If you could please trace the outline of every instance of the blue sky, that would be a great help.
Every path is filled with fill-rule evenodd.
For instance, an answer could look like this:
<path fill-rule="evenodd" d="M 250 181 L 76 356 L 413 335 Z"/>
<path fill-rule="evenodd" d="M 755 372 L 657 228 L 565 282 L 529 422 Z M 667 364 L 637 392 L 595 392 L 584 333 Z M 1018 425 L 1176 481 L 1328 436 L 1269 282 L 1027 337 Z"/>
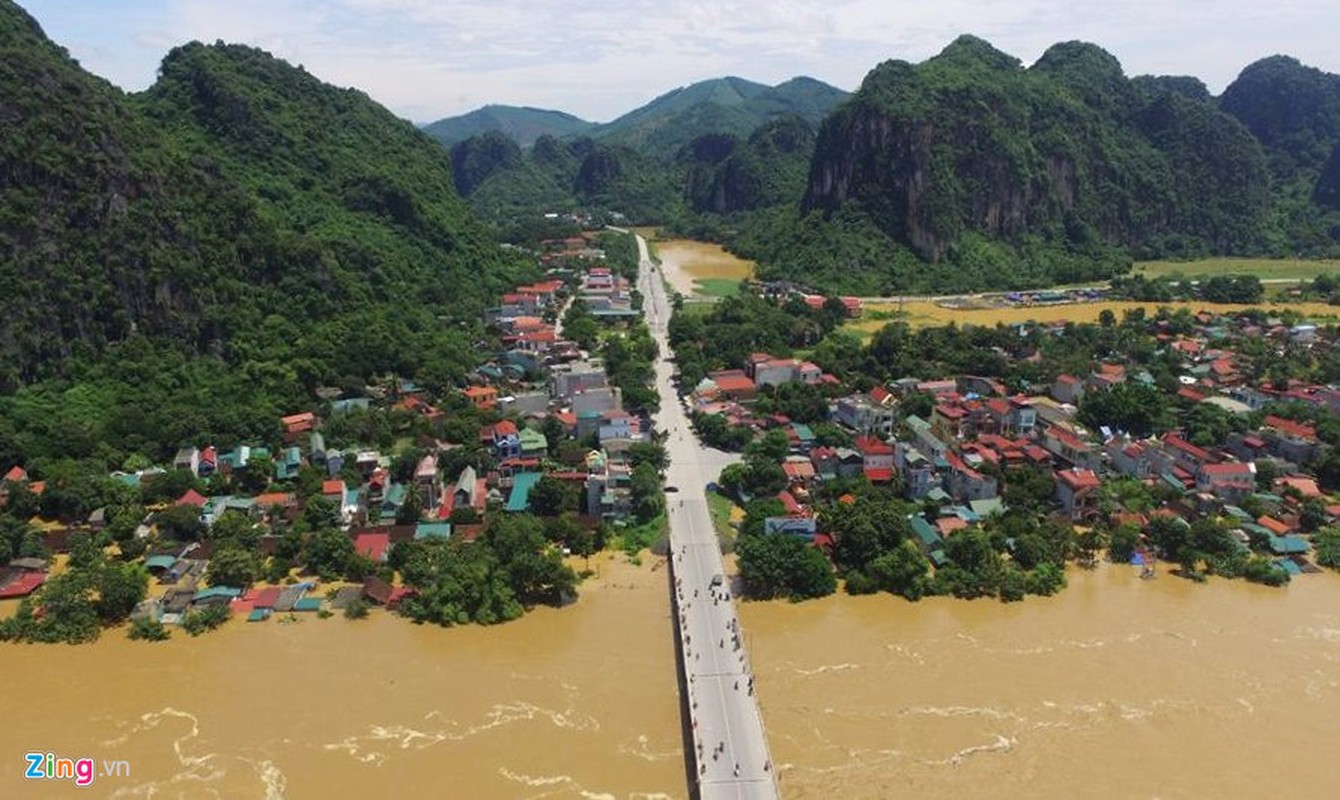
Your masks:
<path fill-rule="evenodd" d="M 421 122 L 465 112 L 489 102 L 556 108 L 604 122 L 680 85 L 729 74 L 771 84 L 802 73 L 851 90 L 877 62 L 891 58 L 919 61 L 934 54 L 961 32 L 974 33 L 1029 64 L 1054 42 L 1080 39 L 1097 43 L 1120 58 L 1128 74 L 1190 74 L 1202 78 L 1217 94 L 1247 62 L 1283 52 L 1331 72 L 1340 72 L 1340 51 L 1333 42 L 1340 25 L 1338 0 L 942 0 L 580 0 L 18 0 L 86 68 L 131 91 L 148 87 L 166 50 L 190 40 L 241 42 L 261 47 L 336 85 L 357 87 L 402 116 Z"/>

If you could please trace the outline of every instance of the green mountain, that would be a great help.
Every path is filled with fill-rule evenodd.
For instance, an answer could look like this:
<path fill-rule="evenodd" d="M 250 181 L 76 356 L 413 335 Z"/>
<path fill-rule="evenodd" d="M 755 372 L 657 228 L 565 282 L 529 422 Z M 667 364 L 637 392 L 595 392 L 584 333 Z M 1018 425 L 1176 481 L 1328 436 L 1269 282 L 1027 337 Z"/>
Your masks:
<path fill-rule="evenodd" d="M 424 126 L 424 132 L 447 147 L 473 137 L 492 132 L 498 132 L 527 149 L 541 136 L 567 137 L 589 133 L 596 125 L 564 112 L 536 108 L 501 105 L 487 105 L 466 114 L 442 119 Z"/>
<path fill-rule="evenodd" d="M 811 78 L 797 77 L 772 88 L 733 76 L 700 82 L 668 92 L 647 104 L 595 129 L 590 135 L 601 141 L 627 146 L 667 162 L 692 141 L 706 134 L 730 134 L 745 138 L 763 124 L 779 118 L 796 116 L 815 126 L 847 96 L 845 92 Z"/>
<path fill-rule="evenodd" d="M 694 140 L 677 159 L 686 165 L 685 198 L 690 210 L 701 213 L 728 214 L 792 204 L 804 192 L 809 162 L 815 139 L 814 129 L 801 117 L 783 117 L 763 125 L 743 140 L 728 134 L 709 134 Z"/>
<path fill-rule="evenodd" d="M 677 206 L 679 194 L 678 172 L 627 147 L 609 145 L 584 138 L 564 142 L 549 136 L 540 137 L 529 151 L 523 152 L 516 143 L 496 131 L 458 143 L 451 150 L 457 189 L 482 215 L 495 220 L 506 220 L 543 211 L 558 211 L 581 208 L 617 211 L 633 221 L 662 220 Z"/>
<path fill-rule="evenodd" d="M 870 292 L 908 288 L 956 290 L 1030 286 L 1107 277 L 1126 268 L 1131 254 L 1169 257 L 1266 251 L 1273 198 L 1265 150 L 1247 128 L 1220 108 L 1194 79 L 1126 79 L 1117 60 L 1096 46 L 1075 42 L 1054 45 L 1030 68 L 979 39 L 964 36 L 921 65 L 892 60 L 873 69 L 857 92 L 821 125 L 799 217 L 771 218 L 740 240 L 741 249 L 765 262 L 764 275 L 789 277 L 828 287 Z"/>
<path fill-rule="evenodd" d="M 1340 208 L 1340 76 L 1306 66 L 1288 56 L 1272 56 L 1247 66 L 1219 99 L 1221 107 L 1238 119 L 1255 135 L 1266 151 L 1273 178 L 1277 203 L 1275 249 L 1287 252 L 1328 252 L 1340 237 L 1340 220 L 1332 212 Z"/>
<path fill-rule="evenodd" d="M 473 364 L 471 327 L 480 309 L 527 269 L 508 258 L 453 190 L 449 154 L 434 141 L 356 91 L 336 89 L 258 50 L 238 46 L 189 44 L 166 56 L 158 82 L 144 94 L 129 96 L 84 71 L 15 4 L 0 0 L 0 107 L 6 134 L 0 138 L 0 284 L 9 288 L 0 295 L 0 461 L 49 453 L 73 456 L 160 452 L 187 441 L 270 433 L 275 413 L 307 403 L 316 384 L 351 385 L 391 371 L 439 385 L 460 379 Z"/>

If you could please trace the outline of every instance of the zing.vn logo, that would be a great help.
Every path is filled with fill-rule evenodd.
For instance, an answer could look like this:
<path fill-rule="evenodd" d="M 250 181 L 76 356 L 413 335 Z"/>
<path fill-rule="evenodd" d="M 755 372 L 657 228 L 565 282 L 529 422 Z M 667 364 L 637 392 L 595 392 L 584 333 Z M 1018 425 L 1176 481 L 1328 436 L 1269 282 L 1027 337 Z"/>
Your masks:
<path fill-rule="evenodd" d="M 81 788 L 92 784 L 97 774 L 94 760 L 90 758 L 79 758 L 57 757 L 50 753 L 28 753 L 24 756 L 27 768 L 23 776 L 27 779 L 52 780 L 69 780 Z M 124 760 L 103 761 L 102 775 L 106 777 L 129 777 L 130 773 L 129 763 Z"/>

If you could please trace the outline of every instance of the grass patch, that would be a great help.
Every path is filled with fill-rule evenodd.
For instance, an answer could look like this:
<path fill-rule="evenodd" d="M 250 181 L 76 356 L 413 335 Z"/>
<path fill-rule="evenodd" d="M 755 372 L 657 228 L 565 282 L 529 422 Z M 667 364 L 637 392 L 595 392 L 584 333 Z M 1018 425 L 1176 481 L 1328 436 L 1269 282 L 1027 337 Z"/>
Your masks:
<path fill-rule="evenodd" d="M 650 549 L 655 550 L 655 546 L 668 539 L 668 516 L 663 512 L 656 517 L 645 523 L 620 529 L 612 542 L 611 546 L 624 552 L 631 558 L 635 558 L 643 549 Z"/>
<path fill-rule="evenodd" d="M 707 492 L 706 497 L 711 519 L 724 553 L 732 552 L 737 532 L 731 524 L 731 518 L 734 505 L 729 499 L 716 492 Z"/>
<path fill-rule="evenodd" d="M 1159 261 L 1137 262 L 1132 272 L 1152 277 L 1165 277 L 1179 274 L 1189 278 L 1195 278 L 1237 274 L 1254 275 L 1264 280 L 1310 280 L 1322 274 L 1340 272 L 1340 261 L 1330 260 L 1228 258 L 1214 258 L 1192 261 Z"/>
<path fill-rule="evenodd" d="M 694 280 L 697 293 L 706 296 L 719 298 L 734 297 L 740 295 L 741 281 L 727 278 L 702 278 Z"/>

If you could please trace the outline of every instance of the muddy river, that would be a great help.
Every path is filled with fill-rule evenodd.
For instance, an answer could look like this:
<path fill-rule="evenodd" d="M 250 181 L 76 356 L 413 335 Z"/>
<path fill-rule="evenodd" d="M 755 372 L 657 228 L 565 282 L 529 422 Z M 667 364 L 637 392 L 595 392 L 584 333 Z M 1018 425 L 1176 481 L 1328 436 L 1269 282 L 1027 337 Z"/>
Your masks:
<path fill-rule="evenodd" d="M 936 599 L 910 604 L 889 598 L 840 596 L 801 605 L 745 605 L 741 611 L 783 794 L 790 800 L 806 798 L 1335 798 L 1334 732 L 1340 729 L 1340 575 L 1304 575 L 1283 591 L 1222 580 L 1198 586 L 1168 575 L 1142 582 L 1128 567 L 1105 567 L 1093 573 L 1070 570 L 1070 587 L 1058 596 L 1009 605 Z"/>
<path fill-rule="evenodd" d="M 1340 717 L 1340 575 L 1303 576 L 1285 591 L 1217 581 L 1198 587 L 1169 576 L 1142 582 L 1123 567 L 1071 573 L 1071 587 L 1057 597 L 1016 604 L 839 596 L 805 604 L 746 604 L 741 611 L 781 787 L 786 798 L 1333 798 L 1333 739 Z M 0 730 L 0 797 L 443 798 L 676 798 L 686 796 L 663 572 L 618 559 L 600 561 L 601 572 L 572 608 L 543 609 L 504 627 L 445 630 L 416 626 L 380 613 L 362 622 L 309 618 L 298 624 L 236 622 L 196 640 L 179 634 L 161 646 L 131 642 L 114 631 L 92 646 L 0 646 L 7 722 Z M 23 752 L 127 761 L 131 776 L 100 777 L 86 790 L 59 781 L 25 781 Z"/>

